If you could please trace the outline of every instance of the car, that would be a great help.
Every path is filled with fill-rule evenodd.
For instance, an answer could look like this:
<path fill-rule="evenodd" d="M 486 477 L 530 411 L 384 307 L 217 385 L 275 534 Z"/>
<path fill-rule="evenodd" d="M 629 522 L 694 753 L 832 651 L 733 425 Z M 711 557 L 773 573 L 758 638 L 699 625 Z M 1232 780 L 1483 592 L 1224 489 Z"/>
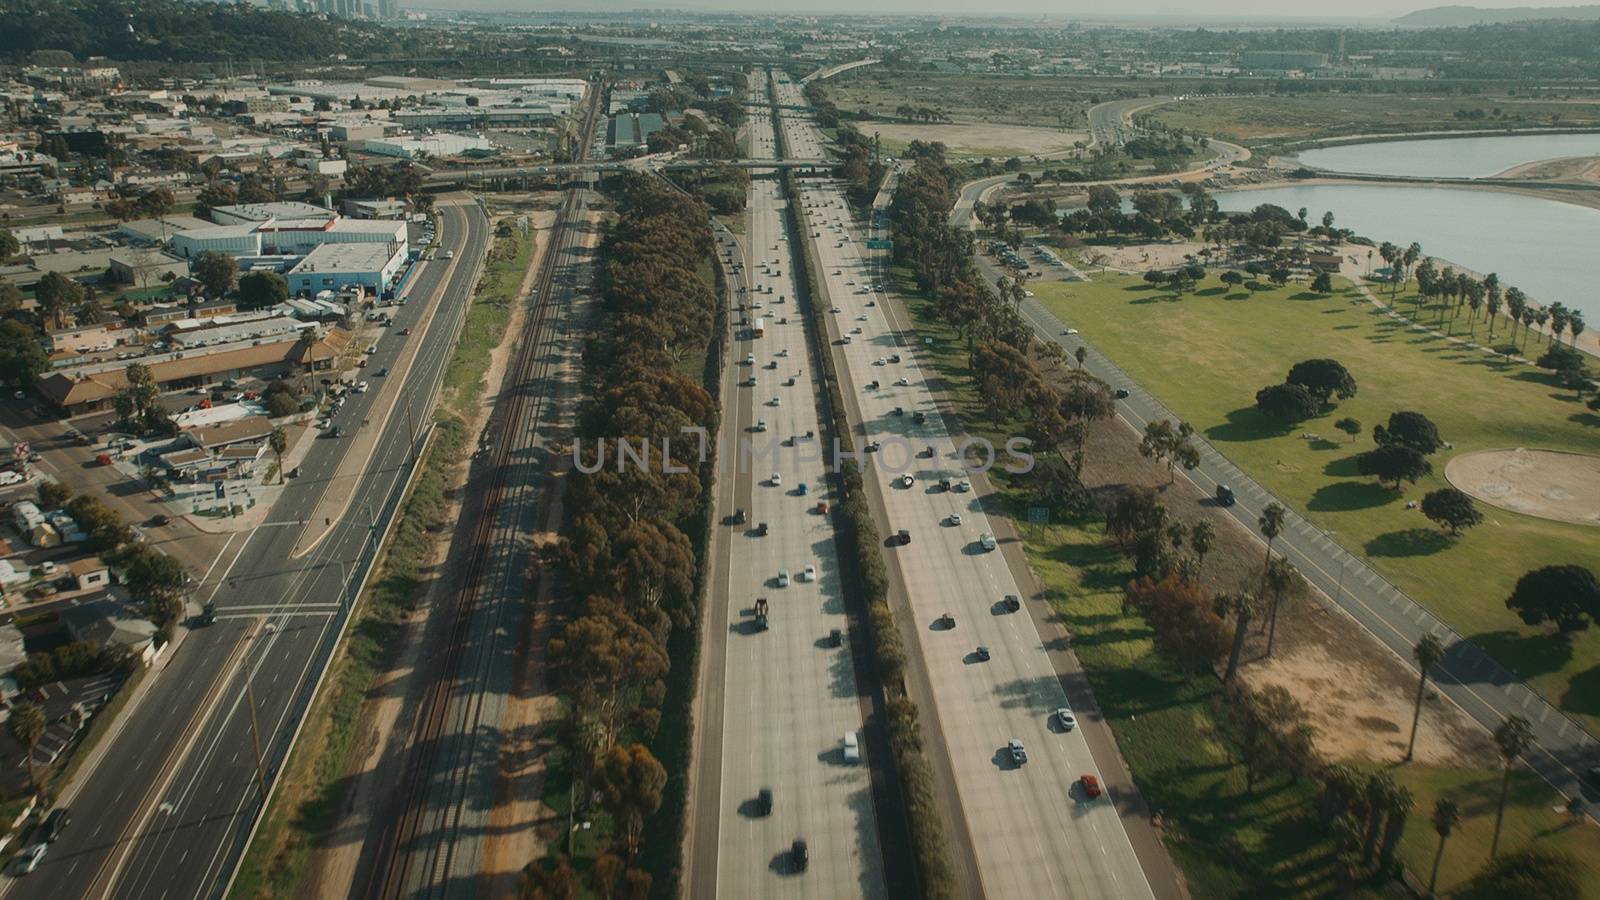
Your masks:
<path fill-rule="evenodd" d="M 974 652 L 975 657 L 980 661 L 987 661 L 991 659 L 991 653 L 989 648 L 984 645 L 978 645 Z"/>
<path fill-rule="evenodd" d="M 817 578 L 817 571 L 815 565 L 808 565 L 800 573 L 799 578 L 801 581 L 814 582 Z"/>
<path fill-rule="evenodd" d="M 852 344 L 853 340 L 851 335 L 844 335 L 841 339 L 840 343 L 843 345 L 848 345 Z"/>
<path fill-rule="evenodd" d="M 1077 335 L 1080 333 L 1078 329 L 1068 327 L 1064 332 L 1064 334 L 1069 335 Z"/>
<path fill-rule="evenodd" d="M 8 486 L 23 483 L 25 479 L 22 473 L 12 470 L 0 471 L 0 486 Z"/>
<path fill-rule="evenodd" d="M 755 808 L 756 814 L 760 816 L 766 816 L 770 815 L 773 809 L 773 794 L 770 788 L 763 788 L 758 791 Z"/>
<path fill-rule="evenodd" d="M 902 376 L 896 381 L 897 385 L 902 386 L 907 386 L 910 384 L 908 376 Z"/>
<path fill-rule="evenodd" d="M 36 870 L 48 850 L 48 844 L 41 842 L 32 846 L 19 857 L 18 871 L 22 874 L 29 874 Z"/>
<path fill-rule="evenodd" d="M 357 383 L 353 389 L 355 393 L 366 393 L 369 389 L 370 386 L 368 381 L 363 380 Z"/>
<path fill-rule="evenodd" d="M 791 579 L 788 569 L 779 569 L 776 581 L 779 588 L 789 586 Z"/>
<path fill-rule="evenodd" d="M 895 406 L 891 411 L 893 415 L 898 416 L 902 416 L 904 412 L 903 407 L 899 406 Z"/>
<path fill-rule="evenodd" d="M 936 623 L 938 626 L 947 630 L 955 628 L 956 622 L 954 617 L 951 613 L 947 612 L 940 616 Z"/>
<path fill-rule="evenodd" d="M 52 811 L 44 821 L 41 827 L 41 836 L 44 843 L 53 843 L 58 840 L 61 834 L 70 822 L 71 817 L 69 808 L 61 807 Z"/>
<path fill-rule="evenodd" d="M 1085 797 L 1089 799 L 1094 799 L 1101 796 L 1102 789 L 1097 777 L 1092 774 L 1084 774 L 1080 779 L 1080 783 Z"/>
<path fill-rule="evenodd" d="M 875 440 L 867 442 L 865 449 L 868 452 L 876 452 L 880 450 L 881 446 L 880 442 Z"/>
<path fill-rule="evenodd" d="M 781 473 L 775 471 L 771 473 L 769 482 L 772 486 L 777 487 L 782 485 Z"/>
<path fill-rule="evenodd" d="M 1215 494 L 1216 502 L 1220 505 L 1225 507 L 1234 505 L 1236 499 L 1233 491 L 1230 486 L 1223 484 L 1218 484 Z"/>
<path fill-rule="evenodd" d="M 857 732 L 851 731 L 845 733 L 842 739 L 843 759 L 848 763 L 856 763 L 860 761 L 860 754 L 859 737 Z"/>
<path fill-rule="evenodd" d="M 996 549 L 998 545 L 996 539 L 991 533 L 985 532 L 980 536 L 979 543 L 985 551 L 992 551 Z"/>
<path fill-rule="evenodd" d="M 148 519 L 148 524 L 153 527 L 162 527 L 169 524 L 170 518 L 165 514 L 157 514 Z"/>
<path fill-rule="evenodd" d="M 809 487 L 807 482 L 798 482 L 796 489 L 796 494 L 799 496 L 804 496 L 808 494 Z"/>
<path fill-rule="evenodd" d="M 782 348 L 777 352 L 776 356 L 782 358 L 787 358 L 790 354 L 788 348 Z"/>
<path fill-rule="evenodd" d="M 856 321 L 863 322 L 868 321 L 868 316 L 864 314 L 861 314 L 856 317 Z"/>
<path fill-rule="evenodd" d="M 1021 607 L 1021 600 L 1017 595 L 1009 594 L 1003 598 L 1002 604 L 1005 609 L 1013 612 L 1018 611 Z"/>
<path fill-rule="evenodd" d="M 773 396 L 769 401 L 769 405 L 773 407 L 777 407 L 781 406 L 781 397 L 777 396 Z"/>
<path fill-rule="evenodd" d="M 743 363 L 748 366 L 753 366 L 755 363 L 755 358 L 753 354 L 747 354 Z"/>
<path fill-rule="evenodd" d="M 899 477 L 898 482 L 901 487 L 906 488 L 913 486 L 915 480 L 913 475 L 906 473 Z"/>
<path fill-rule="evenodd" d="M 744 508 L 737 508 L 733 514 L 732 521 L 735 524 L 744 524 L 747 520 L 746 512 Z"/>
<path fill-rule="evenodd" d="M 762 419 L 757 421 L 751 430 L 755 432 L 765 432 L 767 429 L 767 425 L 766 420 Z"/>
<path fill-rule="evenodd" d="M 800 871 L 805 871 L 808 866 L 808 851 L 806 842 L 802 839 L 796 839 L 792 844 L 790 853 L 791 863 L 795 870 Z"/>
<path fill-rule="evenodd" d="M 1127 399 L 1130 395 L 1128 390 L 1124 388 L 1117 388 L 1114 392 L 1114 397 L 1117 399 Z"/>
<path fill-rule="evenodd" d="M 401 330 L 400 334 L 403 336 L 408 336 L 412 333 L 412 329 L 410 327 L 406 327 Z"/>
<path fill-rule="evenodd" d="M 1007 748 L 1011 761 L 1018 766 L 1024 765 L 1028 759 L 1027 753 L 1021 740 L 1013 738 L 1008 741 Z"/>
<path fill-rule="evenodd" d="M 970 481 L 964 479 L 955 483 L 952 490 L 957 493 L 965 493 L 971 491 L 971 486 Z"/>
<path fill-rule="evenodd" d="M 750 387 L 755 387 L 758 383 L 758 379 L 756 375 L 752 374 L 746 381 L 746 385 Z"/>
<path fill-rule="evenodd" d="M 911 541 L 911 534 L 909 530 L 903 528 L 898 530 L 897 535 L 897 540 L 900 545 L 908 545 Z"/>
<path fill-rule="evenodd" d="M 962 524 L 962 516 L 958 513 L 951 513 L 947 518 L 946 523 L 951 526 L 958 526 Z"/>
<path fill-rule="evenodd" d="M 755 535 L 759 537 L 767 536 L 769 532 L 769 527 L 767 522 L 760 522 L 755 529 Z"/>
<path fill-rule="evenodd" d="M 1070 731 L 1074 729 L 1077 723 L 1075 716 L 1070 708 L 1062 707 L 1055 710 L 1055 715 L 1059 724 L 1064 731 Z"/>
<path fill-rule="evenodd" d="M 389 367 L 383 367 L 376 371 L 374 374 L 375 377 L 386 377 L 389 373 Z"/>
<path fill-rule="evenodd" d="M 927 419 L 925 413 L 919 411 L 913 415 L 913 423 L 917 425 L 925 424 Z"/>
<path fill-rule="evenodd" d="M 326 438 L 337 438 L 341 436 L 341 428 L 336 425 L 332 425 L 324 434 Z"/>

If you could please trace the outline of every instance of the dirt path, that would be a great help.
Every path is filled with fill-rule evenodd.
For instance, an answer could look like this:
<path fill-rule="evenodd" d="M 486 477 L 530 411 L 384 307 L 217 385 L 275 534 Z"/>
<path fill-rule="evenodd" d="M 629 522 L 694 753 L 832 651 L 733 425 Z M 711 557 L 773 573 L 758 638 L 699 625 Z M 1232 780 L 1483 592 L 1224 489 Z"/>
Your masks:
<path fill-rule="evenodd" d="M 445 564 L 452 541 L 473 526 L 461 521 L 460 513 L 470 470 L 470 457 L 451 471 L 446 490 L 449 503 L 442 520 L 457 522 L 457 528 L 438 535 L 421 570 L 426 578 L 402 639 L 404 648 L 392 668 L 376 677 L 363 704 L 346 772 L 350 785 L 336 821 L 309 860 L 309 897 L 349 896 L 352 892 L 366 836 L 374 815 L 383 809 L 391 787 L 385 762 L 405 747 L 405 732 L 396 727 L 410 721 L 420 687 L 411 679 L 424 661 L 423 654 L 445 640 L 448 623 L 431 614 L 446 591 L 456 584 Z M 492 353 L 484 382 L 489 386 L 468 423 L 468 447 L 475 446 L 508 368 L 512 341 L 504 340 Z M 545 252 L 548 232 L 555 213 L 546 211 L 528 214 L 537 241 L 519 296 L 525 296 Z M 505 335 L 519 335 L 530 310 L 524 303 L 514 306 Z"/>

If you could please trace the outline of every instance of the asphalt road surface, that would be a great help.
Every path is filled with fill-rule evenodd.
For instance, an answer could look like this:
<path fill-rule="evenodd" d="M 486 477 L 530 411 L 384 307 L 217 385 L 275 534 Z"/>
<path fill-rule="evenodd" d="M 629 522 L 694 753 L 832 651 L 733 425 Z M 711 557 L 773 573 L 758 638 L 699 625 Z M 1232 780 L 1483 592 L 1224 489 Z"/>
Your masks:
<path fill-rule="evenodd" d="M 198 585 L 194 601 L 216 600 L 218 622 L 192 632 L 119 725 L 100 764 L 81 778 L 61 804 L 73 807 L 74 820 L 34 874 L 8 884 L 17 897 L 210 897 L 220 895 L 240 857 L 259 804 L 250 722 L 252 702 L 268 781 L 276 774 L 343 621 L 351 581 L 371 553 L 371 522 L 391 513 L 412 447 L 403 405 L 412 408 L 412 422 L 427 422 L 434 387 L 448 357 L 488 239 L 487 223 L 477 206 L 443 206 L 442 248 L 456 251 L 453 264 L 435 260 L 411 280 L 409 297 L 425 297 L 444 285 L 439 310 L 426 331 L 408 339 L 426 342 L 411 367 L 405 389 L 346 514 L 311 553 L 293 559 L 304 518 L 310 515 L 342 457 L 345 440 L 319 439 L 263 525 L 225 546 L 223 561 Z M 397 310 L 395 330 L 381 341 L 372 366 L 392 364 L 400 349 L 398 330 L 421 320 L 426 304 L 410 303 Z M 378 393 L 353 396 L 339 416 L 346 423 L 359 422 Z"/>
<path fill-rule="evenodd" d="M 1003 553 L 984 550 L 980 536 L 992 531 L 977 493 L 940 489 L 943 477 L 956 486 L 968 475 L 926 383 L 919 352 L 887 321 L 883 294 L 875 291 L 841 191 L 830 182 L 811 182 L 802 199 L 815 207 L 812 221 L 822 266 L 834 334 L 852 339 L 840 348 L 842 389 L 860 413 L 865 439 L 883 442 L 862 469 L 870 491 L 885 513 L 890 531 L 909 529 L 911 540 L 885 551 L 906 588 L 922 654 L 932 683 L 933 707 L 923 714 L 937 716 L 976 856 L 984 895 L 995 897 L 1152 897 L 1152 893 L 1111 797 L 1088 798 L 1079 779 L 1099 773 L 1082 731 L 1062 729 L 1054 712 L 1069 705 L 1032 617 L 1005 609 L 1004 597 L 1022 594 Z M 821 153 L 821 137 L 810 120 L 785 116 L 790 151 L 805 158 Z M 1021 740 L 1028 760 L 1018 765 L 1006 748 L 1010 740 Z M 799 95 L 795 85 L 780 85 L 780 103 Z M 955 617 L 953 627 L 935 624 L 945 612 Z M 927 417 L 924 425 L 913 423 L 918 412 Z"/>
<path fill-rule="evenodd" d="M 857 680 L 830 516 L 817 512 L 817 503 L 829 500 L 822 448 L 804 437 L 822 433 L 802 311 L 799 307 L 781 183 L 769 172 L 757 172 L 749 192 L 748 230 L 734 256 L 744 262 L 734 281 L 740 302 L 758 306 L 747 314 L 765 320 L 765 336 L 733 319 L 732 357 L 725 369 L 725 395 L 734 398 L 718 457 L 723 463 L 716 521 L 742 507 L 748 516 L 745 525 L 725 525 L 715 582 L 727 592 L 724 619 L 708 623 L 709 641 L 724 643 L 721 709 L 711 720 L 720 723 L 720 746 L 702 762 L 702 779 L 720 752 L 715 832 L 699 831 L 693 883 L 721 897 L 887 897 L 869 767 L 845 759 L 843 737 L 863 731 L 865 701 Z M 769 112 L 757 109 L 748 120 L 754 156 L 774 155 Z M 795 838 L 806 840 L 810 864 L 800 872 L 789 850 Z M 770 628 L 761 631 L 753 615 L 757 596 L 768 598 Z M 755 800 L 763 787 L 772 791 L 773 810 L 763 815 Z M 765 94 L 764 75 L 752 75 L 752 94 Z M 715 868 L 715 883 L 704 881 L 708 868 Z M 842 634 L 837 647 L 829 637 L 834 629 Z"/>

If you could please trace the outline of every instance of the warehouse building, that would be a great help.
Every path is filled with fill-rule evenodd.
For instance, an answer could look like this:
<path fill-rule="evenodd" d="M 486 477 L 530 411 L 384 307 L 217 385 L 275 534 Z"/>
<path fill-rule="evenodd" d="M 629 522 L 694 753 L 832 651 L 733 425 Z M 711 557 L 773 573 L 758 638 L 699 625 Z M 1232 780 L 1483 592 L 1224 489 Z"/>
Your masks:
<path fill-rule="evenodd" d="M 361 287 L 376 296 L 391 287 L 405 264 L 405 246 L 404 242 L 383 244 L 374 243 L 328 244 L 316 248 L 286 273 L 290 294 L 314 296 L 324 291 L 342 291 L 349 287 Z"/>
<path fill-rule="evenodd" d="M 1239 65 L 1242 69 L 1261 71 L 1280 71 L 1320 69 L 1328 65 L 1328 54 L 1309 51 L 1246 51 L 1240 55 Z"/>

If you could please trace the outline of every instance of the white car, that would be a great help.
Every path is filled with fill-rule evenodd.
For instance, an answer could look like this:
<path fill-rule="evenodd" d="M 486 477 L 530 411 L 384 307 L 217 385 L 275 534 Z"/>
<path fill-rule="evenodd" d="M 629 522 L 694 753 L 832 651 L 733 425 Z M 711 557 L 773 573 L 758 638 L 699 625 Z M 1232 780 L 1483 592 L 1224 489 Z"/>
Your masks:
<path fill-rule="evenodd" d="M 753 366 L 755 363 L 755 358 L 753 354 L 747 354 L 747 355 L 743 363 L 748 366 Z"/>
<path fill-rule="evenodd" d="M 355 387 L 354 389 L 356 393 L 366 393 L 370 386 L 368 381 L 360 381 Z"/>
<path fill-rule="evenodd" d="M 952 526 L 958 526 L 962 524 L 962 516 L 958 513 L 951 513 L 947 519 L 947 523 Z"/>
<path fill-rule="evenodd" d="M 781 358 L 787 358 L 790 354 L 788 348 L 781 348 L 776 355 Z"/>
<path fill-rule="evenodd" d="M 864 322 L 868 320 L 868 316 L 864 314 L 861 314 L 856 317 L 856 321 Z"/>
<path fill-rule="evenodd" d="M 777 586 L 781 588 L 785 588 L 789 586 L 790 582 L 790 574 L 787 569 L 779 569 L 777 577 Z"/>
<path fill-rule="evenodd" d="M 852 731 L 845 733 L 842 739 L 843 758 L 846 763 L 859 763 L 861 758 L 860 751 L 859 738 L 857 732 Z"/>
<path fill-rule="evenodd" d="M 915 480 L 913 474 L 907 473 L 900 476 L 898 480 L 900 486 L 907 488 L 911 487 L 914 483 Z"/>
<path fill-rule="evenodd" d="M 799 580 L 809 582 L 814 582 L 817 577 L 817 571 L 815 565 L 806 565 L 799 576 Z"/>
<path fill-rule="evenodd" d="M 48 844 L 43 841 L 29 848 L 20 858 L 19 871 L 24 874 L 32 873 L 36 869 L 48 850 Z"/>
<path fill-rule="evenodd" d="M 1074 328 L 1069 328 L 1065 330 L 1065 334 L 1070 335 L 1077 335 L 1080 333 L 1078 329 Z"/>
<path fill-rule="evenodd" d="M 906 376 L 902 376 L 897 380 L 897 384 L 901 386 L 909 386 L 909 378 Z"/>
<path fill-rule="evenodd" d="M 996 549 L 998 545 L 996 539 L 991 533 L 986 532 L 981 535 L 979 540 L 980 544 L 985 551 L 992 551 Z"/>
<path fill-rule="evenodd" d="M 1075 716 L 1069 708 L 1065 707 L 1061 707 L 1056 710 L 1055 715 L 1061 727 L 1064 731 L 1072 731 L 1077 724 Z"/>
<path fill-rule="evenodd" d="M 753 427 L 752 430 L 756 432 L 765 432 L 767 429 L 767 421 L 763 419 L 758 421 Z"/>
<path fill-rule="evenodd" d="M 770 480 L 770 484 L 776 487 L 782 484 L 781 474 L 775 470 L 771 475 Z"/>
<path fill-rule="evenodd" d="M 954 492 L 963 493 L 970 491 L 971 487 L 970 481 L 963 479 L 956 483 L 953 488 Z"/>
<path fill-rule="evenodd" d="M 781 398 L 777 396 L 773 396 L 769 402 L 769 406 L 777 407 L 781 406 Z"/>
<path fill-rule="evenodd" d="M 24 476 L 19 472 L 11 470 L 0 471 L 0 486 L 9 486 L 23 483 L 25 480 Z"/>

